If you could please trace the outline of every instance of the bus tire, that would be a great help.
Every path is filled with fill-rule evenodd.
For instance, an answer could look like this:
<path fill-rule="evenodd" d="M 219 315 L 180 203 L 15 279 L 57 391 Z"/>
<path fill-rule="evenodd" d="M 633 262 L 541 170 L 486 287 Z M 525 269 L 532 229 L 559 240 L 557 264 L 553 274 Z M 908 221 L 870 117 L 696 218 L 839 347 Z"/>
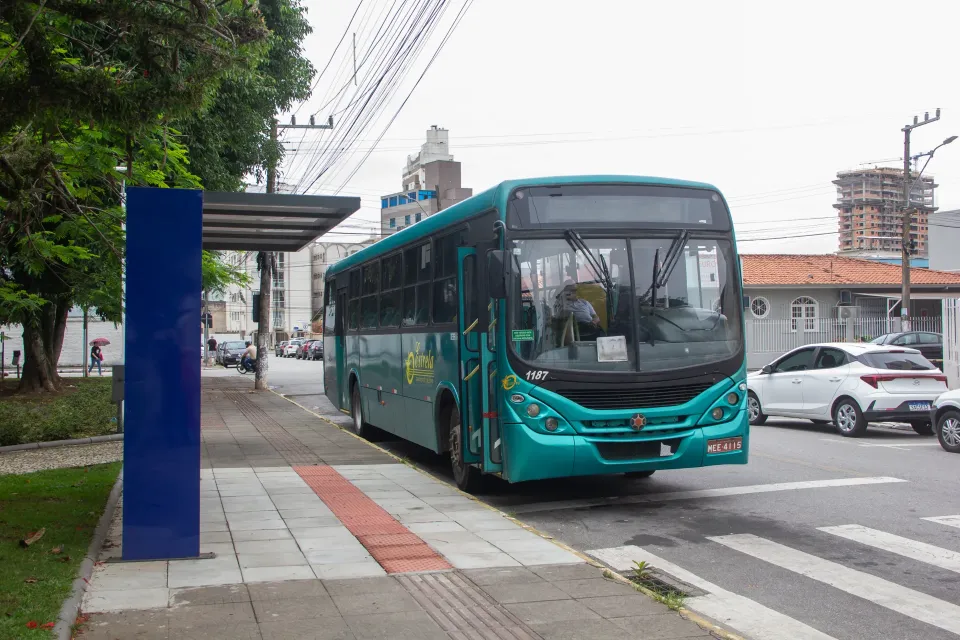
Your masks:
<path fill-rule="evenodd" d="M 473 466 L 464 462 L 462 454 L 462 427 L 458 408 L 454 405 L 449 414 L 449 437 L 451 466 L 455 483 L 460 490 L 469 493 L 480 491 L 482 480 L 480 472 Z"/>
<path fill-rule="evenodd" d="M 351 388 L 351 416 L 353 420 L 353 431 L 357 436 L 365 438 L 369 435 L 370 430 L 363 417 L 362 410 L 362 405 L 359 384 L 355 381 Z"/>

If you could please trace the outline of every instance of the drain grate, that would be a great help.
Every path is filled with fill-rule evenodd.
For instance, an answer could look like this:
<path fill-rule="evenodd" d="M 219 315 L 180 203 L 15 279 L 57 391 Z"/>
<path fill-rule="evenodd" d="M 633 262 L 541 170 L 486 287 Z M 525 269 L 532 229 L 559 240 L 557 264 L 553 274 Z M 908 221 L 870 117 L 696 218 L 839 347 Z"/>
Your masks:
<path fill-rule="evenodd" d="M 706 595 L 706 592 L 665 573 L 653 567 L 646 567 L 642 573 L 635 571 L 624 572 L 623 575 L 633 582 L 665 598 L 675 597 L 683 599 Z"/>

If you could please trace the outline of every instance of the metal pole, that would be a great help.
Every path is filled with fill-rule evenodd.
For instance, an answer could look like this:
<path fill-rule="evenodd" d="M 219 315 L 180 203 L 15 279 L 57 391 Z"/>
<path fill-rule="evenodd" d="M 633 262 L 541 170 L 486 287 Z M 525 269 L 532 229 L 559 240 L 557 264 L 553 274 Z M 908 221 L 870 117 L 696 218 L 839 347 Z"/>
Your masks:
<path fill-rule="evenodd" d="M 910 166 L 910 140 L 911 128 L 907 127 L 904 130 L 903 170 L 903 202 L 901 248 L 902 285 L 901 300 L 901 331 L 910 331 L 910 257 L 909 250 L 911 213 L 910 202 L 911 187 Z"/>
<path fill-rule="evenodd" d="M 210 322 L 206 321 L 209 313 L 209 290 L 204 290 L 204 310 L 203 314 L 204 334 L 204 366 L 207 366 L 209 359 L 209 326 Z M 212 323 L 212 314 L 210 317 Z"/>
<path fill-rule="evenodd" d="M 88 377 L 88 357 L 87 344 L 89 340 L 88 327 L 88 310 L 85 306 L 83 310 L 82 347 L 82 355 L 83 377 Z"/>
<path fill-rule="evenodd" d="M 5 333 L 0 330 L 0 392 L 4 384 L 5 372 L 5 337 Z"/>

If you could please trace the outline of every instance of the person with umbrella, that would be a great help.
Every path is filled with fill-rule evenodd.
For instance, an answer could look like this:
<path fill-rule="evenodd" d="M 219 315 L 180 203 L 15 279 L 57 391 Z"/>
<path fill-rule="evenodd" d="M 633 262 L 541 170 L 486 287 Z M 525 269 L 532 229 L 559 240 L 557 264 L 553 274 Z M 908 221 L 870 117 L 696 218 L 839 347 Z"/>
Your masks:
<path fill-rule="evenodd" d="M 98 338 L 90 342 L 91 348 L 90 355 L 91 361 L 88 370 L 88 374 L 92 372 L 93 365 L 96 365 L 98 369 L 98 374 L 102 377 L 102 370 L 101 366 L 103 361 L 103 356 L 101 347 L 111 343 L 105 338 Z"/>

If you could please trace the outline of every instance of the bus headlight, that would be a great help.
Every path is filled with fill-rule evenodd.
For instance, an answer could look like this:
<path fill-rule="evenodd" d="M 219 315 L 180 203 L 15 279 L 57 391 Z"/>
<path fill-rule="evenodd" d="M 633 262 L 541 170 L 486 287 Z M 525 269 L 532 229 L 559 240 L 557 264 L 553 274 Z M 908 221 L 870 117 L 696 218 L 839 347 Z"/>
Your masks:
<path fill-rule="evenodd" d="M 740 396 L 734 392 L 732 392 L 727 395 L 726 399 L 729 404 L 734 406 L 738 404 L 740 400 Z"/>
<path fill-rule="evenodd" d="M 745 382 L 741 382 L 740 384 L 739 382 L 738 389 L 742 392 L 746 392 L 747 390 L 747 385 Z"/>
<path fill-rule="evenodd" d="M 545 419 L 544 425 L 547 431 L 553 432 L 558 429 L 559 425 L 557 418 L 553 417 L 549 417 Z"/>
<path fill-rule="evenodd" d="M 540 406 L 535 403 L 531 403 L 526 409 L 528 416 L 535 417 L 539 415 L 540 411 Z"/>
<path fill-rule="evenodd" d="M 724 411 L 721 407 L 717 407 L 712 410 L 711 415 L 713 419 L 718 421 L 722 419 L 724 415 Z"/>

